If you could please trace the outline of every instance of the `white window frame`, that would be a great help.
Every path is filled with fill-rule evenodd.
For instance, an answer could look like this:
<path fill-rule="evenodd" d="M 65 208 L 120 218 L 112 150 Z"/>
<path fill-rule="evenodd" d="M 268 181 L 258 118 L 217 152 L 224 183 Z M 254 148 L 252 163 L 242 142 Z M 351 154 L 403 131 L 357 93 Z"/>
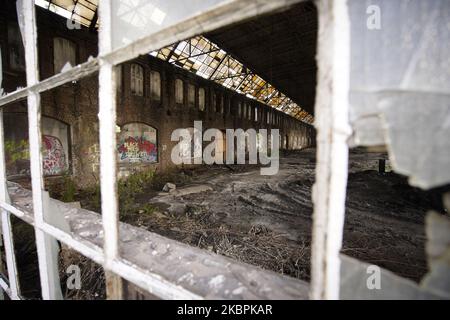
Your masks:
<path fill-rule="evenodd" d="M 8 47 L 7 56 L 8 58 L 7 65 L 13 70 L 25 71 L 25 56 L 24 49 L 22 45 L 22 40 L 20 31 L 19 27 L 14 24 L 10 21 L 6 23 L 7 27 L 7 43 Z M 16 49 L 19 56 L 20 60 L 17 65 L 13 60 L 12 48 Z"/>
<path fill-rule="evenodd" d="M 11 225 L 10 215 L 23 216 L 24 212 L 9 203 L 6 181 L 3 129 L 3 107 L 10 103 L 26 98 L 28 103 L 30 159 L 34 218 L 42 295 L 43 299 L 55 299 L 52 288 L 56 280 L 52 276 L 51 267 L 48 263 L 50 251 L 45 238 L 53 237 L 106 268 L 107 296 L 111 299 L 121 299 L 121 277 L 151 292 L 160 298 L 197 299 L 202 298 L 173 283 L 165 281 L 158 275 L 148 270 L 142 270 L 126 261 L 120 255 L 118 249 L 118 214 L 116 148 L 116 92 L 117 82 L 115 68 L 119 64 L 178 41 L 228 25 L 232 23 L 294 4 L 301 0 L 232 0 L 199 14 L 195 19 L 189 19 L 138 40 L 113 51 L 112 38 L 111 0 L 99 1 L 99 19 L 101 23 L 99 34 L 99 56 L 78 66 L 39 82 L 38 65 L 37 34 L 34 1 L 23 1 L 21 11 L 24 23 L 27 86 L 0 98 L 0 201 L 2 225 L 9 279 L 0 278 L 0 287 L 13 299 L 20 299 L 20 294 Z M 102 216 L 104 235 L 104 249 L 93 249 L 69 234 L 44 221 L 43 186 L 40 121 L 41 116 L 40 93 L 98 72 L 99 77 L 100 168 L 101 172 Z M 339 253 L 341 249 L 347 175 L 348 147 L 346 141 L 349 134 L 348 109 L 350 30 L 347 4 L 345 0 L 318 0 L 319 23 L 318 56 L 318 84 L 316 96 L 317 160 L 315 189 L 311 279 L 311 298 L 337 299 L 339 295 L 340 266 Z"/>

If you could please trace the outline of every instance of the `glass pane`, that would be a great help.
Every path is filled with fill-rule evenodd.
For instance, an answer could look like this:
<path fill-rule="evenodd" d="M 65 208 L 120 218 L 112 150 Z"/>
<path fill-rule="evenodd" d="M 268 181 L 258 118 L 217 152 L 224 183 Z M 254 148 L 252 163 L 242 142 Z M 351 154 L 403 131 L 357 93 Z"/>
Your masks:
<path fill-rule="evenodd" d="M 117 1 L 112 1 L 112 10 L 113 14 L 112 21 L 113 48 L 115 49 L 147 35 L 152 34 L 186 19 L 194 16 L 226 1 L 224 0 L 204 0 L 178 1 L 155 0 L 147 1 L 141 0 L 133 1 L 119 0 Z"/>
<path fill-rule="evenodd" d="M 1 8 L 2 16 L 0 23 L 1 34 L 0 39 L 0 95 L 15 91 L 19 88 L 26 86 L 25 63 L 25 56 L 24 45 L 22 40 L 21 31 L 18 20 L 15 3 L 12 1 L 6 1 Z"/>
<path fill-rule="evenodd" d="M 90 29 L 91 22 L 94 18 L 95 12 L 82 5 L 78 0 L 76 7 L 73 7 L 73 1 L 55 1 L 49 2 L 44 0 L 40 0 L 36 2 L 36 10 L 38 37 L 38 44 L 39 66 L 40 79 L 43 80 L 61 72 L 66 71 L 78 65 L 87 61 L 92 57 L 97 56 L 98 48 L 98 39 L 97 34 Z"/>
<path fill-rule="evenodd" d="M 443 0 L 428 1 L 412 0 L 391 1 L 383 0 L 372 1 L 370 5 L 362 1 L 352 0 L 348 2 L 351 24 L 351 79 L 350 112 L 351 121 L 356 130 L 358 143 L 365 145 L 378 145 L 384 143 L 384 126 L 381 122 L 381 117 L 374 110 L 382 108 L 392 110 L 398 109 L 404 104 L 410 110 L 424 110 L 424 118 L 429 114 L 439 114 L 437 109 L 443 110 L 449 107 L 442 95 L 449 94 L 450 82 L 450 47 L 449 30 L 450 2 Z M 418 99 L 414 94 L 427 92 Z M 415 144 L 412 148 L 418 150 L 424 150 Z M 422 117 L 414 111 L 414 118 Z M 436 108 L 432 111 L 424 106 Z M 404 103 L 398 103 L 401 99 Z"/>

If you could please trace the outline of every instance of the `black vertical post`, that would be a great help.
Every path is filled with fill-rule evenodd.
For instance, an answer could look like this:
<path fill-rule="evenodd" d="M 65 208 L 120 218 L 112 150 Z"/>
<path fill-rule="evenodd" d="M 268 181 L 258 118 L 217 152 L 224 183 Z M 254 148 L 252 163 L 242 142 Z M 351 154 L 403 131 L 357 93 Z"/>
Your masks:
<path fill-rule="evenodd" d="M 385 159 L 379 159 L 379 172 L 380 174 L 384 174 L 385 172 Z"/>

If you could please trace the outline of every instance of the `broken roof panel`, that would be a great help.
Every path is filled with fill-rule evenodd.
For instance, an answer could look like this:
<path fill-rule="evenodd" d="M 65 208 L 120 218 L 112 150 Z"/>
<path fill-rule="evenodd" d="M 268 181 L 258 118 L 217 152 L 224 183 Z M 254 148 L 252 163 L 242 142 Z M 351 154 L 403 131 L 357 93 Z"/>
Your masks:
<path fill-rule="evenodd" d="M 291 115 L 307 123 L 312 123 L 313 117 L 263 78 L 247 68 L 244 64 L 217 45 L 203 36 L 198 36 L 180 42 L 151 53 L 152 55 L 206 78 L 221 84 L 226 87 Z M 36 4 L 42 7 L 88 27 L 98 27 L 96 12 L 99 0 L 35 0 Z M 138 3 L 125 4 L 121 2 L 115 4 L 116 14 L 115 18 L 119 24 L 125 23 L 119 19 L 128 17 L 128 24 L 138 19 L 145 24 L 149 18 L 154 22 L 155 17 L 149 17 L 150 12 L 142 13 L 142 11 L 150 5 L 153 11 L 172 6 L 162 2 L 158 7 L 158 1 L 152 4 L 147 4 L 138 2 Z M 210 0 L 199 6 L 204 9 L 220 3 L 220 0 Z M 144 26 L 133 26 L 142 30 Z M 165 21 L 161 26 L 171 21 Z M 303 116 L 306 112 L 310 116 Z"/>
<path fill-rule="evenodd" d="M 39 6 L 49 10 L 57 14 L 77 22 L 87 27 L 91 27 L 91 23 L 95 23 L 95 27 L 98 27 L 98 22 L 96 16 L 96 12 L 98 4 L 98 0 L 35 0 L 35 4 Z"/>
<path fill-rule="evenodd" d="M 169 62 L 177 66 L 190 71 L 205 78 L 217 82 L 230 89 L 246 95 L 270 106 L 287 113 L 292 116 L 307 123 L 312 123 L 313 119 L 309 114 L 294 102 L 283 94 L 272 85 L 250 70 L 242 63 L 209 40 L 202 36 L 198 36 L 191 39 L 179 42 L 175 44 L 161 49 L 152 53 L 152 55 Z"/>
<path fill-rule="evenodd" d="M 226 53 L 222 50 L 202 37 L 197 37 L 184 41 L 182 41 L 174 45 L 162 49 L 158 51 L 157 57 L 190 71 L 200 75 L 206 78 L 210 78 L 226 55 Z"/>
<path fill-rule="evenodd" d="M 236 23 L 204 34 L 205 37 L 215 43 L 238 60 L 244 62 L 246 66 L 277 89 L 281 91 L 289 97 L 304 110 L 313 116 L 314 112 L 316 82 L 317 74 L 316 53 L 318 26 L 317 9 L 312 1 L 303 1 L 292 6 L 287 10 L 282 10 Z M 264 100 L 270 93 L 269 89 L 257 92 L 265 97 L 264 98 L 256 97 L 260 100 Z"/>

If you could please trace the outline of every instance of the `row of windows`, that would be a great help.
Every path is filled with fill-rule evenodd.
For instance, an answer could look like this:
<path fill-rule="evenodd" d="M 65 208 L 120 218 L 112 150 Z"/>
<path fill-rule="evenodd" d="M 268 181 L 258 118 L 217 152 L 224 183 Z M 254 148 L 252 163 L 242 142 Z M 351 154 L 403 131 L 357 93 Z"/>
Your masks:
<path fill-rule="evenodd" d="M 238 102 L 237 107 L 237 113 L 238 117 L 250 120 L 254 120 L 256 122 L 263 118 L 263 110 L 260 110 L 256 107 L 244 102 Z M 224 96 L 213 93 L 212 100 L 212 109 L 219 113 L 232 113 L 230 101 L 227 102 L 227 110 L 225 110 Z M 182 79 L 175 79 L 175 102 L 181 104 L 184 102 L 184 85 Z M 273 112 L 266 113 L 267 124 L 281 124 L 282 116 Z M 198 95 L 198 107 L 200 111 L 204 111 L 206 106 L 205 105 L 206 97 L 204 88 L 199 88 Z M 191 107 L 195 105 L 195 86 L 189 83 L 188 88 L 188 103 Z"/>
<path fill-rule="evenodd" d="M 76 65 L 76 44 L 69 40 L 62 38 L 54 38 L 54 64 L 55 72 L 60 72 L 68 61 L 72 66 Z M 135 63 L 130 65 L 130 85 L 131 93 L 138 96 L 144 96 L 145 79 L 144 74 L 144 68 L 140 65 Z M 246 119 L 257 122 L 264 121 L 264 111 L 257 108 L 257 107 L 245 102 L 238 102 L 237 107 L 237 117 Z M 150 71 L 150 94 L 152 99 L 156 101 L 161 101 L 161 76 L 159 72 L 155 71 Z M 219 113 L 234 113 L 231 109 L 229 99 L 227 102 L 227 110 L 225 110 L 224 96 L 213 93 L 212 100 L 212 109 Z M 182 79 L 175 79 L 175 102 L 178 104 L 184 104 L 184 84 Z M 280 125 L 282 121 L 282 115 L 271 112 L 266 112 L 265 121 L 268 124 Z M 188 84 L 187 89 L 187 104 L 190 106 L 195 106 L 196 87 L 192 84 Z M 199 88 L 198 93 L 198 107 L 200 111 L 204 111 L 206 107 L 206 96 L 204 88 Z M 122 69 L 118 67 L 118 79 L 122 79 Z M 119 80 L 119 91 L 121 82 Z"/>
<path fill-rule="evenodd" d="M 53 59 L 54 73 L 60 73 L 66 64 L 70 63 L 71 67 L 77 65 L 77 46 L 74 42 L 64 38 L 56 37 L 53 40 Z M 25 62 L 23 42 L 22 42 L 20 30 L 17 24 L 13 23 L 8 23 L 8 34 L 9 60 L 9 65 L 12 69 L 21 71 L 25 70 Z"/>
<path fill-rule="evenodd" d="M 54 67 L 55 73 L 59 73 L 68 62 L 74 67 L 77 63 L 77 47 L 75 43 L 64 38 L 56 37 L 53 40 L 54 62 Z M 138 64 L 131 64 L 130 71 L 130 85 L 131 93 L 138 96 L 143 96 L 145 84 L 144 75 L 144 68 Z M 237 109 L 237 117 L 255 121 L 264 121 L 264 111 L 260 110 L 256 107 L 244 102 L 238 102 Z M 150 94 L 152 99 L 156 101 L 161 101 L 161 77 L 159 72 L 155 71 L 150 71 Z M 228 110 L 225 110 L 224 96 L 213 94 L 212 101 L 212 109 L 219 113 L 234 113 L 230 109 L 229 100 L 227 103 Z M 175 102 L 179 104 L 184 104 L 184 84 L 182 79 L 175 79 Z M 266 113 L 265 122 L 269 124 L 281 125 L 283 116 L 272 112 Z M 190 106 L 195 106 L 196 87 L 192 84 L 188 84 L 187 89 L 187 104 Z M 199 88 L 198 93 L 198 107 L 200 111 L 205 111 L 206 105 L 206 94 L 204 88 Z M 122 69 L 118 67 L 118 79 L 122 79 Z M 13 32 L 14 28 L 10 28 L 11 32 Z M 121 82 L 119 81 L 119 91 Z"/>
<path fill-rule="evenodd" d="M 71 41 L 64 38 L 57 37 L 53 39 L 54 65 L 54 70 L 55 74 L 61 72 L 64 67 L 68 62 L 71 66 L 75 66 L 77 63 L 77 55 L 76 57 L 77 48 L 75 43 Z"/>
<path fill-rule="evenodd" d="M 136 95 L 143 96 L 144 86 L 144 68 L 138 64 L 131 64 L 131 92 Z M 244 102 L 238 102 L 237 107 L 237 113 L 238 117 L 250 120 L 257 122 L 263 119 L 263 110 L 259 110 L 257 107 Z M 159 72 L 152 70 L 150 83 L 152 98 L 160 101 L 161 93 L 161 80 Z M 229 111 L 225 110 L 224 96 L 213 93 L 212 100 L 212 109 L 219 113 L 232 113 L 229 100 L 227 106 Z M 180 79 L 175 79 L 175 102 L 178 104 L 183 104 L 185 92 L 184 87 L 184 82 Z M 192 84 L 188 84 L 187 89 L 187 104 L 190 106 L 195 106 L 196 87 Z M 206 105 L 206 94 L 204 88 L 199 88 L 198 93 L 198 107 L 200 111 L 205 111 Z M 280 125 L 282 121 L 282 115 L 270 112 L 266 114 L 266 123 Z"/>
<path fill-rule="evenodd" d="M 132 64 L 130 68 L 130 85 L 131 93 L 138 96 L 144 96 L 144 71 L 143 67 L 137 64 Z M 157 101 L 161 101 L 161 77 L 159 72 L 155 71 L 150 71 L 150 94 L 152 99 Z M 121 79 L 121 73 L 120 71 L 119 79 Z"/>
<path fill-rule="evenodd" d="M 54 72 L 57 73 L 61 72 L 65 65 L 69 62 L 71 66 L 76 66 L 77 54 L 76 56 L 77 48 L 75 43 L 65 38 L 55 37 L 53 40 L 53 44 Z M 131 93 L 138 96 L 144 96 L 144 68 L 138 64 L 132 64 L 130 68 L 130 85 Z M 156 71 L 151 71 L 150 76 L 150 95 L 153 100 L 160 101 L 161 97 L 161 80 L 160 73 Z M 118 67 L 118 79 L 122 79 L 122 69 Z M 119 91 L 121 87 L 121 80 L 118 84 Z"/>
<path fill-rule="evenodd" d="M 53 58 L 54 74 L 59 73 L 68 62 L 75 67 L 77 59 L 76 58 L 77 48 L 75 43 L 64 38 L 56 37 L 53 40 Z M 9 58 L 9 64 L 12 69 L 22 71 L 25 69 L 24 47 L 22 42 L 21 35 L 18 25 L 9 22 L 8 27 L 8 36 Z"/>

